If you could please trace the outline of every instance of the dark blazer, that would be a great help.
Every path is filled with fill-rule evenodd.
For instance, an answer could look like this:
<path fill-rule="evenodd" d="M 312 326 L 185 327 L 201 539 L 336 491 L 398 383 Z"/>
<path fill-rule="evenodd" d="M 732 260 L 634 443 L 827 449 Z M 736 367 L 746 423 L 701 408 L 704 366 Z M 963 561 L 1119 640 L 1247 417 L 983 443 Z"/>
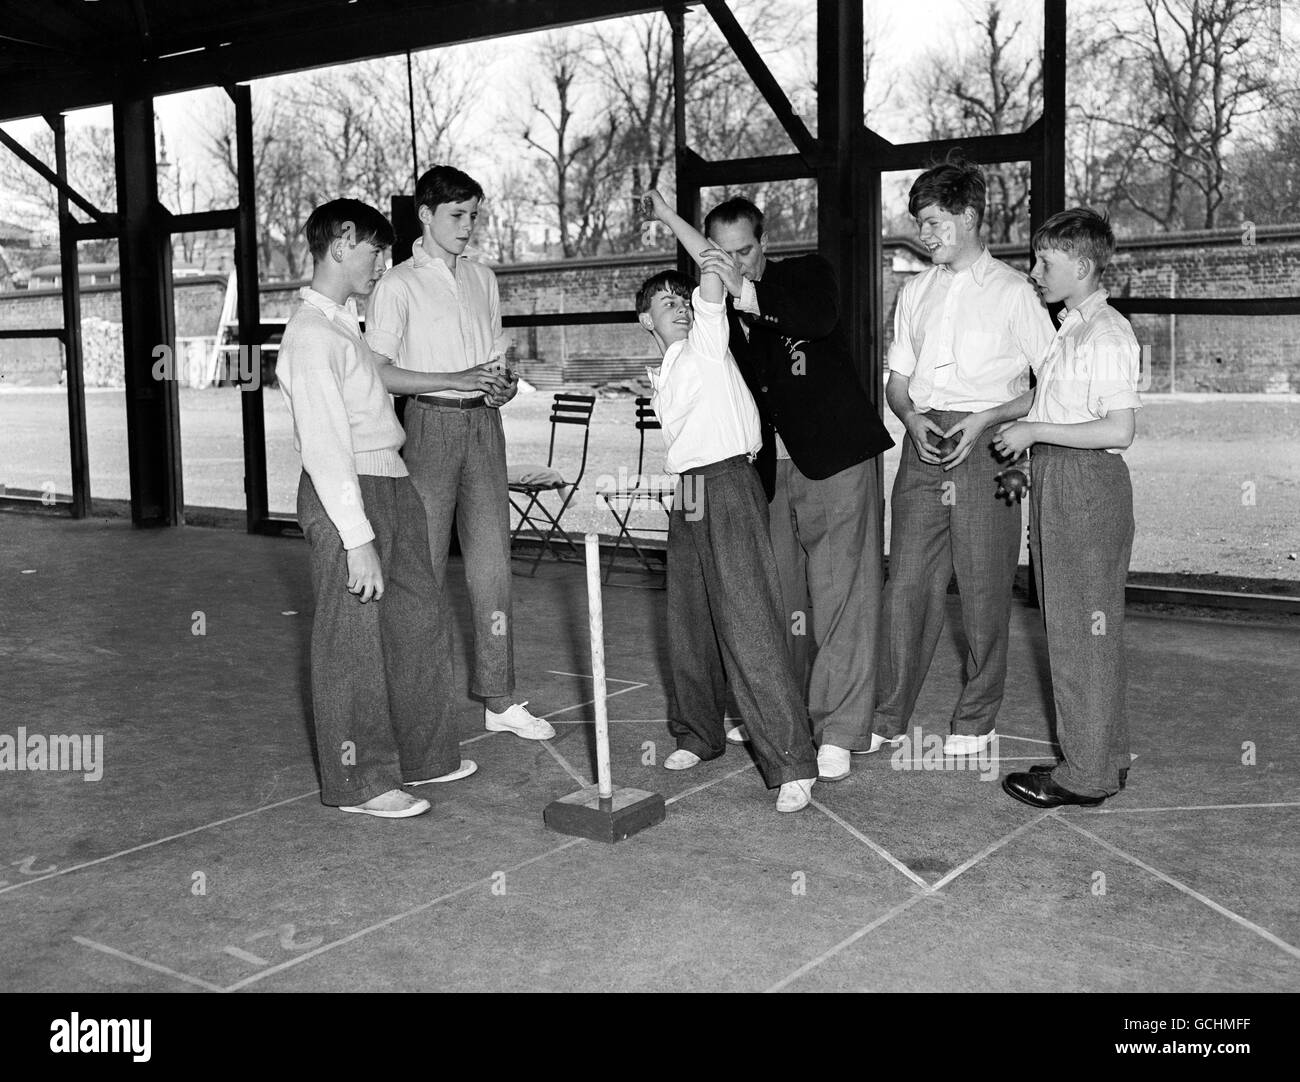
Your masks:
<path fill-rule="evenodd" d="M 849 354 L 847 338 L 838 313 L 838 285 L 829 262 L 816 254 L 766 263 L 762 279 L 754 284 L 761 313 L 757 318 L 738 312 L 728 303 L 730 349 L 758 406 L 764 439 L 756 464 L 769 500 L 775 491 L 776 458 L 773 431 L 778 432 L 796 467 L 809 479 L 822 480 L 881 453 L 894 443 L 861 384 Z M 749 322 L 748 342 L 741 321 Z"/>

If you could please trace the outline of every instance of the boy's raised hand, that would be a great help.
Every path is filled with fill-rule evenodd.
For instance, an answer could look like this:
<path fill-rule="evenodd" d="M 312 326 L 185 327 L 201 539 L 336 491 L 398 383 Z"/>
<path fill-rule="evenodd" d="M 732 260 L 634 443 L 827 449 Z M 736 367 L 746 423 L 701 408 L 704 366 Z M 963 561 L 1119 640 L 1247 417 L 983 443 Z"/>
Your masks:
<path fill-rule="evenodd" d="M 641 212 L 648 218 L 660 221 L 664 220 L 663 212 L 667 210 L 668 206 L 662 195 L 657 190 L 653 189 L 638 196 Z"/>
<path fill-rule="evenodd" d="M 347 551 L 348 582 L 346 587 L 350 593 L 357 594 L 362 603 L 382 598 L 384 591 L 383 575 L 376 547 L 372 541 Z"/>
<path fill-rule="evenodd" d="M 741 295 L 744 278 L 735 259 L 721 249 L 710 247 L 701 252 L 698 261 L 702 273 L 714 273 L 718 275 L 726 289 L 734 298 Z"/>

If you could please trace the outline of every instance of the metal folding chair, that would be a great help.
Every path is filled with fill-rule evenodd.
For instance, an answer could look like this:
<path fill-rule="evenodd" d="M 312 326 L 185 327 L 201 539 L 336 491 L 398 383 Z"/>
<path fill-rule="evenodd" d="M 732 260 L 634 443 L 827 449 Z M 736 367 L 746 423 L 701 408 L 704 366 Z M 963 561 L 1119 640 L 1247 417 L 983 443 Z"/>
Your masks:
<path fill-rule="evenodd" d="M 608 582 L 619 552 L 626 541 L 646 571 L 661 571 L 663 566 L 653 564 L 630 531 L 628 524 L 633 511 L 639 507 L 658 506 L 666 515 L 670 515 L 676 485 L 655 484 L 644 474 L 646 432 L 660 429 L 661 425 L 651 406 L 651 398 L 638 396 L 635 400 L 636 416 L 635 426 L 639 434 L 639 443 L 636 473 L 627 487 L 603 490 L 596 492 L 618 524 L 618 533 L 603 576 L 603 581 Z M 644 532 L 668 534 L 668 527 L 640 527 Z"/>
<path fill-rule="evenodd" d="M 541 540 L 532 568 L 534 574 L 544 554 L 549 550 L 558 561 L 560 555 L 552 546 L 552 540 L 563 540 L 578 561 L 584 559 L 584 555 L 561 526 L 561 519 L 577 491 L 587 464 L 591 416 L 596 399 L 594 395 L 557 393 L 553 397 L 550 441 L 546 465 L 526 464 L 507 467 L 509 499 L 520 519 L 511 533 L 511 545 L 526 527 L 534 531 Z M 583 428 L 581 461 L 577 473 L 569 481 L 555 465 L 557 425 L 579 425 Z M 540 498 L 546 492 L 554 492 L 561 502 L 554 514 Z"/>

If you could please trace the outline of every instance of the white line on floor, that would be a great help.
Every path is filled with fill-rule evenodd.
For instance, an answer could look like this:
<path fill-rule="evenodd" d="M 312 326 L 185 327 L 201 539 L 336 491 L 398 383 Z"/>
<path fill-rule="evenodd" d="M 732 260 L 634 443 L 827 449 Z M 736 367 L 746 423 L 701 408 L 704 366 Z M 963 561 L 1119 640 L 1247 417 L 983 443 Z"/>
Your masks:
<path fill-rule="evenodd" d="M 819 801 L 812 799 L 812 805 L 866 846 L 927 892 L 931 890 L 930 885 L 905 864 L 896 858 L 887 850 L 866 836 Z"/>
<path fill-rule="evenodd" d="M 589 788 L 594 784 L 581 774 L 552 746 L 550 741 L 540 741 L 541 745 L 574 780 L 583 788 Z"/>
<path fill-rule="evenodd" d="M 219 991 L 235 991 L 331 950 L 348 944 L 389 926 L 475 889 L 481 889 L 496 882 L 492 875 L 474 881 L 459 888 L 332 942 L 327 943 L 243 979 Z M 504 873 L 511 873 L 586 841 L 584 838 L 574 838 L 543 853 L 504 869 Z"/>
<path fill-rule="evenodd" d="M 756 767 L 753 762 L 748 762 L 743 766 L 731 771 L 723 776 L 690 788 L 665 800 L 665 805 L 670 805 L 687 796 L 700 792 Z"/>
<path fill-rule="evenodd" d="M 1017 836 L 1041 822 L 1051 813 L 1043 812 L 1020 826 L 962 864 L 950 871 L 944 876 L 937 880 L 931 889 L 936 892 L 1002 847 Z"/>
<path fill-rule="evenodd" d="M 277 808 L 319 793 L 319 788 L 272 804 L 263 806 L 174 834 L 157 840 L 145 843 L 102 857 L 17 883 L 0 889 L 1 894 L 109 861 L 206 830 L 215 828 L 259 813 Z"/>
<path fill-rule="evenodd" d="M 1229 810 L 1271 808 L 1291 808 L 1300 807 L 1300 802 L 1252 803 L 1210 805 L 1130 808 L 1121 807 L 1088 809 L 1080 809 L 1081 813 L 1094 815 L 1101 814 L 1127 814 L 1193 811 Z"/>
<path fill-rule="evenodd" d="M 270 965 L 269 961 L 237 947 L 231 946 L 227 946 L 223 948 L 223 952 L 241 960 L 260 967 Z"/>
<path fill-rule="evenodd" d="M 765 990 L 770 993 L 782 991 L 792 983 L 830 959 L 874 930 L 908 909 L 921 900 L 929 896 L 925 893 L 918 893 L 888 911 L 817 957 L 808 962 L 778 982 Z"/>
<path fill-rule="evenodd" d="M 550 712 L 540 716 L 546 720 L 559 714 L 568 712 L 586 706 L 592 705 L 596 700 L 592 699 L 574 705 Z M 606 694 L 606 700 L 611 699 L 617 696 L 649 686 L 645 684 L 635 684 L 631 686 Z"/>
<path fill-rule="evenodd" d="M 1024 823 L 979 853 L 945 875 L 925 892 L 917 894 L 892 909 L 770 987 L 766 991 L 773 992 L 782 990 L 793 982 L 823 963 L 924 898 L 931 897 L 949 883 L 1003 846 L 1018 835 L 1039 823 L 1052 813 L 1046 811 Z"/>
<path fill-rule="evenodd" d="M 148 960 L 127 953 L 80 936 L 74 936 L 73 940 L 82 945 L 151 970 L 171 976 L 209 991 L 218 992 L 225 991 L 222 987 Z"/>
<path fill-rule="evenodd" d="M 999 740 L 1004 740 L 1009 739 L 1035 743 L 1051 747 L 1055 747 L 1055 742 L 1036 738 L 1032 738 L 1010 734 L 998 733 Z"/>
<path fill-rule="evenodd" d="M 589 674 L 575 673 L 565 671 L 553 670 L 547 670 L 547 674 L 577 677 L 586 680 L 594 680 L 593 676 Z M 649 686 L 645 683 L 639 683 L 635 681 L 624 680 L 606 676 L 607 683 L 615 683 L 634 684 L 640 687 Z"/>
<path fill-rule="evenodd" d="M 1300 960 L 1300 949 L 1190 887 L 1133 856 L 1071 821 L 1069 817 L 1050 812 L 1053 819 L 1088 838 L 1108 851 L 1138 867 L 1282 949 L 1293 957 Z"/>

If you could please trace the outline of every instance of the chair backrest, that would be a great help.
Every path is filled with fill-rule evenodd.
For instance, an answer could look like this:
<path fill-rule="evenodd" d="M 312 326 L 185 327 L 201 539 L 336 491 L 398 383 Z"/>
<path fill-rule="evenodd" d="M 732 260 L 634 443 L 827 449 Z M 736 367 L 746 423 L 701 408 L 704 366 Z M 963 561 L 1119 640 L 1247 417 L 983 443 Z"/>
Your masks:
<path fill-rule="evenodd" d="M 553 397 L 550 419 L 551 425 L 551 432 L 547 463 L 548 467 L 554 467 L 557 425 L 561 424 L 580 425 L 583 429 L 582 459 L 578 473 L 571 483 L 576 486 L 584 474 L 588 452 L 590 429 L 590 422 L 596 399 L 595 395 L 556 393 Z"/>
<path fill-rule="evenodd" d="M 640 487 L 640 480 L 644 475 L 644 461 L 646 437 L 645 433 L 649 430 L 658 430 L 662 427 L 651 405 L 651 399 L 647 397 L 636 397 L 634 401 L 636 409 L 636 418 L 635 425 L 639 434 L 639 445 L 636 475 L 638 480 L 634 487 Z"/>

